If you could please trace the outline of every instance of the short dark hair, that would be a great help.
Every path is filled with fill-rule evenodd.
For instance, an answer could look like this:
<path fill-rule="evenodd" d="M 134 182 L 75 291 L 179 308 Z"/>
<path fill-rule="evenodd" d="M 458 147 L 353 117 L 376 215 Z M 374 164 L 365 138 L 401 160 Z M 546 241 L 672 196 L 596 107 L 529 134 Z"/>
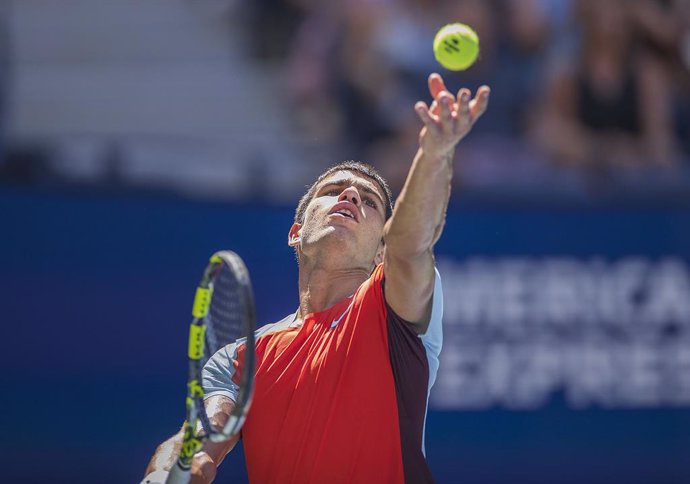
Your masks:
<path fill-rule="evenodd" d="M 375 169 L 370 165 L 358 161 L 348 160 L 339 163 L 331 167 L 320 175 L 301 198 L 295 212 L 294 222 L 302 225 L 307 206 L 313 198 L 319 183 L 329 176 L 338 171 L 347 171 L 364 175 L 374 180 L 382 190 L 384 195 L 384 199 L 385 221 L 391 217 L 393 208 L 392 194 L 390 188 L 387 183 Z"/>

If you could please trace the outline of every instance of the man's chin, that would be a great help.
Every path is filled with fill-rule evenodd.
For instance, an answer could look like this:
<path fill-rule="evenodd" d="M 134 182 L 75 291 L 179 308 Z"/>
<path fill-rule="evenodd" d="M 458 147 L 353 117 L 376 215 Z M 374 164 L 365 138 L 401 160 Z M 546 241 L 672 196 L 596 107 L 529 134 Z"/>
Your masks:
<path fill-rule="evenodd" d="M 351 228 L 340 225 L 329 225 L 316 233 L 310 234 L 312 235 L 303 241 L 303 247 L 307 246 L 318 251 L 333 249 L 339 253 L 346 252 L 358 253 L 356 252 L 362 248 L 358 247 L 358 242 L 354 232 Z"/>
<path fill-rule="evenodd" d="M 332 225 L 328 225 L 323 232 L 323 236 L 319 238 L 319 242 L 328 243 L 335 241 L 340 244 L 348 243 L 356 247 L 357 240 L 352 226 L 347 226 L 343 224 L 334 224 Z"/>

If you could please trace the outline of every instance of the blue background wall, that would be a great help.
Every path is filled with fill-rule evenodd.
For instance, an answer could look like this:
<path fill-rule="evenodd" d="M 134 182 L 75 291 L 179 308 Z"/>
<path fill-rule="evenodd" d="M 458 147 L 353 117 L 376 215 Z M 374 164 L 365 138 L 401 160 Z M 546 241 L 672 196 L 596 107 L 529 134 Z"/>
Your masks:
<path fill-rule="evenodd" d="M 260 322 L 274 321 L 297 307 L 296 266 L 292 252 L 285 244 L 293 207 L 269 207 L 196 202 L 158 196 L 37 191 L 5 188 L 0 193 L 0 296 L 3 330 L 0 459 L 6 464 L 2 482 L 33 482 L 111 483 L 138 482 L 154 447 L 177 429 L 184 417 L 186 331 L 194 288 L 208 254 L 220 248 L 232 248 L 245 258 L 254 282 Z M 480 410 L 430 410 L 427 425 L 427 456 L 438 483 L 604 483 L 690 483 L 690 413 L 685 406 L 640 409 L 570 408 L 557 391 L 549 402 L 538 409 L 516 411 L 497 406 Z M 660 207 L 639 211 L 633 207 L 489 208 L 471 204 L 449 211 L 446 231 L 438 247 L 438 255 L 460 259 L 470 256 L 602 256 L 614 259 L 630 255 L 643 255 L 654 259 L 670 255 L 690 261 L 690 209 Z M 222 467 L 220 476 L 240 475 L 240 479 L 218 479 L 219 483 L 246 481 L 241 452 L 234 452 Z"/>

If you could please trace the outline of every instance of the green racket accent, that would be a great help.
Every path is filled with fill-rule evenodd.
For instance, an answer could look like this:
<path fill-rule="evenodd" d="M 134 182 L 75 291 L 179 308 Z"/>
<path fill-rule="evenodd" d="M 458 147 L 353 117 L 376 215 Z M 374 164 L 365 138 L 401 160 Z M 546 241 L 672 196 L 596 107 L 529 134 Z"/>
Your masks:
<path fill-rule="evenodd" d="M 212 288 L 197 287 L 196 293 L 193 306 L 192 315 L 196 318 L 203 318 L 207 316 L 212 294 Z"/>
<path fill-rule="evenodd" d="M 204 393 L 202 388 L 198 380 L 194 379 L 195 380 L 191 380 L 188 384 L 188 391 L 190 396 L 193 397 L 203 397 Z"/>
<path fill-rule="evenodd" d="M 206 326 L 204 325 L 190 324 L 189 338 L 188 357 L 194 360 L 200 360 L 204 355 L 205 336 Z"/>
<path fill-rule="evenodd" d="M 185 433 L 182 448 L 181 447 L 179 459 L 188 469 L 191 465 L 194 455 L 202 449 L 203 445 L 200 439 L 197 438 L 192 428 L 196 425 L 196 421 L 192 423 L 188 423 L 185 429 Z"/>
<path fill-rule="evenodd" d="M 186 399 L 186 404 L 189 408 L 194 405 L 194 398 L 198 397 L 199 398 L 203 398 L 204 392 L 202 387 L 197 379 L 195 379 L 188 382 L 188 395 Z"/>

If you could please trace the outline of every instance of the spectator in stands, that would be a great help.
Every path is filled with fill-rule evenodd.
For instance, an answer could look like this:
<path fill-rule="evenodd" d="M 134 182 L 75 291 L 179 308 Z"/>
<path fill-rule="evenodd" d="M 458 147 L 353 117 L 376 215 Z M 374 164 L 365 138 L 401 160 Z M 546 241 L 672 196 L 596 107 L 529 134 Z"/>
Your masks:
<path fill-rule="evenodd" d="M 686 0 L 635 0 L 632 10 L 634 26 L 639 34 L 641 44 L 663 60 L 667 73 L 672 81 L 673 97 L 672 105 L 676 135 L 682 146 L 686 158 L 690 156 L 690 3 Z"/>
<path fill-rule="evenodd" d="M 342 135 L 342 114 L 336 102 L 333 85 L 337 76 L 337 64 L 341 61 L 334 58 L 342 26 L 338 8 L 328 4 L 322 8 L 314 7 L 305 17 L 296 31 L 295 36 L 291 41 L 286 63 L 286 82 L 289 108 L 296 125 L 306 138 L 316 138 L 327 143 L 336 143 Z"/>
<path fill-rule="evenodd" d="M 673 167 L 677 159 L 677 151 L 672 122 L 671 84 L 663 60 L 641 44 L 635 21 L 635 10 L 626 0 L 578 0 L 576 7 L 581 37 L 579 46 L 573 58 L 561 58 L 550 67 L 540 115 L 534 131 L 539 144 L 556 160 L 567 165 L 585 169 L 588 174 L 611 170 L 616 171 L 649 167 Z"/>
<path fill-rule="evenodd" d="M 682 144 L 686 160 L 690 162 L 690 2 L 683 0 L 675 0 L 673 12 L 678 21 L 678 35 L 675 48 L 676 54 L 673 72 L 676 85 L 674 101 L 676 128 L 677 135 Z"/>

